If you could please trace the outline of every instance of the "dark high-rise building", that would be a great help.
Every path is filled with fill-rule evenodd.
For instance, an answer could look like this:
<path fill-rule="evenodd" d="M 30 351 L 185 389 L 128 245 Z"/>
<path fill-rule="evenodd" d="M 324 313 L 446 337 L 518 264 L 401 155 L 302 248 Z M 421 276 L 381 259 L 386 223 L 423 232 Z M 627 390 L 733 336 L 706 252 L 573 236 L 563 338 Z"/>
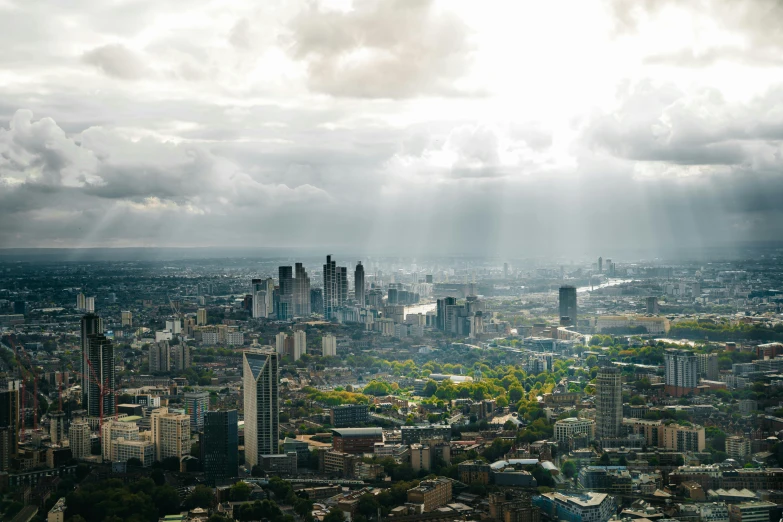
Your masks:
<path fill-rule="evenodd" d="M 659 314 L 659 309 L 658 298 L 654 296 L 650 296 L 646 298 L 646 312 L 649 314 Z"/>
<path fill-rule="evenodd" d="M 238 418 L 236 410 L 224 410 L 222 411 L 209 411 L 205 413 L 203 432 L 200 436 L 201 459 L 207 485 L 214 486 L 232 483 L 234 478 L 238 475 Z"/>
<path fill-rule="evenodd" d="M 595 405 L 596 409 L 596 437 L 602 439 L 619 437 L 623 418 L 622 393 L 622 377 L 620 369 L 616 367 L 602 367 L 598 372 L 596 379 Z"/>
<path fill-rule="evenodd" d="M 338 300 L 337 307 L 343 307 L 348 299 L 348 288 L 347 267 L 337 267 L 337 282 Z"/>
<path fill-rule="evenodd" d="M 6 381 L 0 381 L 2 388 L 0 388 L 0 471 L 8 471 L 11 467 L 11 459 L 16 454 L 19 434 L 19 381 L 11 380 Z"/>
<path fill-rule="evenodd" d="M 312 288 L 310 292 L 311 313 L 324 314 L 324 296 L 322 288 Z"/>
<path fill-rule="evenodd" d="M 398 304 L 398 290 L 395 288 L 390 288 L 388 289 L 387 300 L 387 304 L 392 305 L 394 305 Z"/>
<path fill-rule="evenodd" d="M 426 283 L 431 284 L 433 283 L 433 275 L 429 274 L 428 273 L 425 277 L 425 279 Z"/>
<path fill-rule="evenodd" d="M 365 306 L 365 284 L 364 269 L 362 263 L 358 262 L 355 269 L 354 280 L 354 287 L 355 299 L 357 303 L 361 306 Z"/>
<path fill-rule="evenodd" d="M 278 454 L 279 432 L 279 393 L 278 354 L 273 351 L 252 350 L 244 352 L 243 371 L 244 412 L 245 430 L 245 463 L 249 468 L 260 463 L 262 455 L 269 455 Z"/>
<path fill-rule="evenodd" d="M 295 263 L 294 296 L 294 315 L 298 317 L 307 317 L 312 313 L 310 295 L 310 279 L 302 263 Z"/>
<path fill-rule="evenodd" d="M 437 314 L 436 319 L 436 327 L 441 330 L 446 330 L 446 315 L 448 306 L 455 306 L 457 301 L 455 297 L 445 297 L 447 298 L 438 299 L 436 307 Z"/>
<path fill-rule="evenodd" d="M 27 311 L 27 303 L 24 301 L 15 301 L 13 304 L 14 315 L 15 314 L 25 315 Z"/>
<path fill-rule="evenodd" d="M 337 271 L 336 262 L 331 260 L 331 255 L 327 255 L 326 262 L 323 266 L 323 312 L 326 320 L 331 320 L 337 307 L 338 294 L 337 283 Z"/>
<path fill-rule="evenodd" d="M 598 259 L 598 269 L 599 273 L 602 273 L 603 267 L 603 259 L 604 258 L 600 257 Z"/>
<path fill-rule="evenodd" d="M 280 320 L 291 320 L 294 316 L 294 288 L 293 271 L 291 266 L 279 266 L 279 292 L 278 311 L 277 318 Z"/>
<path fill-rule="evenodd" d="M 116 381 L 114 357 L 114 348 L 111 340 L 101 334 L 88 335 L 88 370 L 86 390 L 86 409 L 90 417 L 108 416 L 115 415 L 116 405 L 115 393 Z"/>
<path fill-rule="evenodd" d="M 82 392 L 82 399 L 83 405 L 86 409 L 88 388 L 87 383 L 92 380 L 90 369 L 87 362 L 89 350 L 88 342 L 89 336 L 103 333 L 103 325 L 102 318 L 93 313 L 85 314 L 81 319 L 81 338 L 82 360 L 81 366 Z"/>
<path fill-rule="evenodd" d="M 567 325 L 577 325 L 577 299 L 576 288 L 572 286 L 562 286 L 559 290 L 559 312 L 561 320 L 561 324 L 563 324 L 563 318 L 567 317 L 568 321 Z"/>

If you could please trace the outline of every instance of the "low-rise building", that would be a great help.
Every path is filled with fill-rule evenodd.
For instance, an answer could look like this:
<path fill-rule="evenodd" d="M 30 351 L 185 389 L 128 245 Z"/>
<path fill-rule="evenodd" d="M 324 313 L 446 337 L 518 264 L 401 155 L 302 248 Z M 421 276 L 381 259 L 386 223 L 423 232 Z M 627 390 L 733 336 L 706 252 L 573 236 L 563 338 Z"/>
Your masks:
<path fill-rule="evenodd" d="M 417 487 L 408 490 L 407 494 L 408 502 L 414 504 L 421 504 L 423 512 L 430 512 L 450 502 L 452 497 L 452 485 L 449 479 L 440 477 L 435 479 L 422 481 Z"/>
<path fill-rule="evenodd" d="M 532 501 L 534 506 L 538 507 L 544 515 L 548 516 L 552 520 L 564 520 L 570 522 L 606 522 L 614 515 L 616 507 L 613 498 L 606 493 L 586 492 L 581 494 L 547 493 L 533 497 Z"/>
<path fill-rule="evenodd" d="M 763 501 L 752 501 L 736 504 L 729 505 L 729 518 L 730 522 L 769 522 L 770 518 L 770 512 L 776 508 L 776 504 L 771 502 Z"/>

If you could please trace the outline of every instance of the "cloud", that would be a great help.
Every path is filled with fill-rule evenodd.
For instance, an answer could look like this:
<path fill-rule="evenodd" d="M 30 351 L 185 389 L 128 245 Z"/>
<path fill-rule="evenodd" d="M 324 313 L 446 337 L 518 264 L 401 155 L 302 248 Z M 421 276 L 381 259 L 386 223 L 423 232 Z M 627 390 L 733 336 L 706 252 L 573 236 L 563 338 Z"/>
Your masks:
<path fill-rule="evenodd" d="M 469 93 L 456 85 L 470 68 L 473 49 L 469 41 L 469 28 L 455 14 L 438 10 L 432 1 L 413 2 L 406 0 L 382 1 L 374 0 L 367 2 L 357 2 L 350 11 L 326 10 L 312 4 L 293 19 L 290 25 L 293 41 L 290 50 L 291 56 L 306 63 L 308 74 L 308 83 L 311 89 L 336 96 L 368 98 L 401 98 L 432 95 L 465 95 Z"/>
<path fill-rule="evenodd" d="M 643 82 L 625 91 L 615 111 L 595 116 L 584 130 L 584 138 L 587 143 L 616 157 L 643 162 L 662 162 L 685 166 L 753 165 L 761 167 L 770 160 L 780 165 L 774 158 L 780 153 L 783 121 L 783 89 L 773 89 L 760 98 L 745 104 L 729 102 L 715 89 L 704 89 L 686 94 L 672 86 L 657 86 L 649 82 Z"/>
<path fill-rule="evenodd" d="M 137 80 L 146 76 L 149 72 L 142 60 L 137 54 L 121 44 L 109 44 L 103 46 L 97 47 L 83 54 L 82 59 L 84 62 L 97 68 L 107 75 L 115 78 L 127 80 Z"/>

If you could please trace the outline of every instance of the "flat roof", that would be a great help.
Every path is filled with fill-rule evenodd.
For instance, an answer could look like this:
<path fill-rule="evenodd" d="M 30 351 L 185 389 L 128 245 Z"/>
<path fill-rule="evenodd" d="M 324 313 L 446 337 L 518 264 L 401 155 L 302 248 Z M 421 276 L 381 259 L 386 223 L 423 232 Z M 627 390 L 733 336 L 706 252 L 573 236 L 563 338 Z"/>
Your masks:
<path fill-rule="evenodd" d="M 331 432 L 338 435 L 342 437 L 356 437 L 379 436 L 383 437 L 383 432 L 382 428 L 370 427 L 368 428 L 348 428 L 332 429 Z"/>

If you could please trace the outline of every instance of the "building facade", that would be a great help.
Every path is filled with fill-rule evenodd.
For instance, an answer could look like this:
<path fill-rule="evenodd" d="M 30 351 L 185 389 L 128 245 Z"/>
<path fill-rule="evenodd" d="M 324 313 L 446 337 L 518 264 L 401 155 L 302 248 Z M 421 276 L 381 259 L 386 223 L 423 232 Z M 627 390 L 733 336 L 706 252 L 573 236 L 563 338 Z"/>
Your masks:
<path fill-rule="evenodd" d="M 205 482 L 212 487 L 232 483 L 232 479 L 238 475 L 238 416 L 236 410 L 223 410 L 221 411 L 209 411 L 205 414 L 203 431 L 200 440 L 201 458 L 205 476 Z"/>
<path fill-rule="evenodd" d="M 260 463 L 260 456 L 278 454 L 279 432 L 279 393 L 278 354 L 271 351 L 252 350 L 243 353 L 243 382 L 244 404 L 245 438 L 245 463 L 249 468 Z"/>
<path fill-rule="evenodd" d="M 607 438 L 619 438 L 622 421 L 622 378 L 620 369 L 613 367 L 605 367 L 600 369 L 597 375 L 595 402 L 596 406 L 596 437 L 600 439 Z"/>

